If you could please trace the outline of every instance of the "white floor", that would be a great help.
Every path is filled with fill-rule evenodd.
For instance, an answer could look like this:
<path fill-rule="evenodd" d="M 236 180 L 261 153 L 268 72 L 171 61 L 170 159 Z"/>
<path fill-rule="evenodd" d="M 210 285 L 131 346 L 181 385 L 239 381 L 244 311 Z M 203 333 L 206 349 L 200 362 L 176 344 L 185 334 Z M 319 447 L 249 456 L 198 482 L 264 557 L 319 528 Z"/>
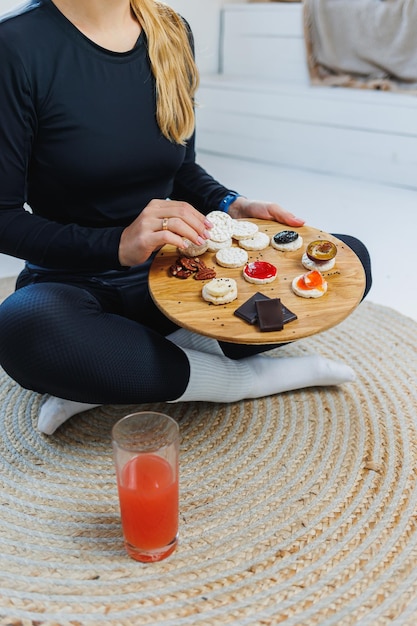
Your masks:
<path fill-rule="evenodd" d="M 358 237 L 367 245 L 373 261 L 373 286 L 367 300 L 392 308 L 417 321 L 417 269 L 413 260 L 416 254 L 417 212 L 417 191 L 368 183 L 349 179 L 239 160 L 230 159 L 202 153 L 198 156 L 200 164 L 226 185 L 249 197 L 276 201 L 295 214 L 305 219 L 307 223 L 328 232 L 345 233 Z M 13 276 L 21 269 L 22 262 L 0 254 L 0 276 Z"/>

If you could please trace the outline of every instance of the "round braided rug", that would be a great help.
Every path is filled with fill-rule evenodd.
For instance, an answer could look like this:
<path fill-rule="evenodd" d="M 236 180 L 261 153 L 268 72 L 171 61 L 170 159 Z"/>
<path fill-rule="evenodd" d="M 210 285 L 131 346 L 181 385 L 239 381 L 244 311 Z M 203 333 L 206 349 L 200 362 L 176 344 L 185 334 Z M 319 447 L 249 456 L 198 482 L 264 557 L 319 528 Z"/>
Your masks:
<path fill-rule="evenodd" d="M 346 362 L 355 367 L 359 380 L 339 387 L 296 391 L 269 398 L 226 405 L 203 403 L 142 405 L 138 407 L 105 406 L 74 417 L 50 438 L 35 431 L 40 396 L 22 389 L 2 372 L 0 376 L 0 625 L 182 625 L 243 624 L 340 625 L 416 624 L 417 617 L 417 388 L 417 323 L 392 310 L 365 302 L 346 321 L 330 331 L 274 351 L 272 356 L 317 352 Z M 123 546 L 110 441 L 111 425 L 129 410 L 147 407 L 167 412 L 179 421 L 182 435 L 180 541 L 177 551 L 164 562 L 144 565 L 127 558 Z"/>

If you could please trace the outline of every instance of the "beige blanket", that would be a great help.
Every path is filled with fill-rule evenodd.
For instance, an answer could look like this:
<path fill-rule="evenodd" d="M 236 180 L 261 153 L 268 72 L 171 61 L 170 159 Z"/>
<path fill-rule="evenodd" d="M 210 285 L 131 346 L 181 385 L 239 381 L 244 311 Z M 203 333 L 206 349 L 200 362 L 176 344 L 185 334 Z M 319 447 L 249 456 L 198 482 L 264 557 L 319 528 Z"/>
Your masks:
<path fill-rule="evenodd" d="M 304 0 L 304 17 L 307 54 L 311 80 L 313 84 L 321 84 L 403 91 L 417 95 L 417 0 Z"/>

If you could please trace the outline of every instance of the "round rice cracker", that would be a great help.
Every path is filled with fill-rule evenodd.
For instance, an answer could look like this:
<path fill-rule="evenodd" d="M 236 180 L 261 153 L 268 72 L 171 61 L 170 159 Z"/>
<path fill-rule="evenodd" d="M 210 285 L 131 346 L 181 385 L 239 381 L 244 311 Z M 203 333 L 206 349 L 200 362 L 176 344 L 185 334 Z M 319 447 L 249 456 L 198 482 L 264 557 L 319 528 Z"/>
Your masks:
<path fill-rule="evenodd" d="M 229 303 L 235 300 L 238 294 L 237 285 L 236 281 L 231 278 L 216 278 L 205 284 L 202 289 L 202 296 L 204 300 L 215 305 L 220 305 Z M 216 295 L 217 292 L 220 295 Z"/>
<path fill-rule="evenodd" d="M 213 225 L 209 232 L 210 232 L 210 240 L 217 242 L 222 242 L 226 241 L 232 237 L 233 223 L 233 219 L 226 213 L 219 211 L 211 211 L 207 216 L 207 217 Z"/>
<path fill-rule="evenodd" d="M 303 275 L 299 275 L 294 278 L 291 285 L 293 292 L 298 296 L 305 298 L 318 298 L 323 296 L 327 292 L 328 286 L 327 280 L 323 284 L 323 289 L 311 289 L 307 290 L 299 289 L 297 284 L 299 280 Z"/>
<path fill-rule="evenodd" d="M 301 260 L 303 266 L 310 271 L 314 270 L 323 271 L 327 271 L 331 270 L 335 266 L 336 260 L 335 258 L 329 260 L 324 262 L 315 263 L 313 260 L 308 257 L 306 253 L 304 253 Z"/>
<path fill-rule="evenodd" d="M 248 259 L 248 255 L 247 251 L 241 248 L 235 247 L 231 247 L 229 248 L 224 248 L 217 251 L 216 256 L 216 262 L 223 267 L 230 268 L 236 268 L 241 267 L 247 263 Z"/>
<path fill-rule="evenodd" d="M 260 285 L 265 284 L 271 283 L 277 278 L 278 274 L 276 266 L 272 264 L 266 262 L 260 261 L 256 261 L 248 264 L 243 268 L 243 277 L 247 282 Z M 251 275 L 250 270 L 252 265 L 261 265 L 262 267 L 267 266 L 271 267 L 267 268 L 270 272 L 269 276 L 260 277 L 255 275 Z"/>
<path fill-rule="evenodd" d="M 257 233 L 259 229 L 256 223 L 243 220 L 234 219 L 233 222 L 232 237 L 237 240 L 253 237 Z"/>
<path fill-rule="evenodd" d="M 191 258 L 204 254 L 208 250 L 208 246 L 207 241 L 203 244 L 200 245 L 196 244 L 185 238 L 183 238 L 184 243 L 186 244 L 186 248 L 177 248 L 177 252 L 181 255 Z"/>
<path fill-rule="evenodd" d="M 215 210 L 213 210 L 206 215 L 210 222 L 215 223 L 228 223 L 233 221 L 233 218 L 227 213 L 223 211 Z"/>
<path fill-rule="evenodd" d="M 218 250 L 232 247 L 233 243 L 233 242 L 232 238 L 228 238 L 227 240 L 220 242 L 209 239 L 207 241 L 207 250 L 210 252 L 217 252 Z"/>
<path fill-rule="evenodd" d="M 277 250 L 285 252 L 286 251 L 293 251 L 297 250 L 302 247 L 303 243 L 303 239 L 301 235 L 299 235 L 295 240 L 288 243 L 277 243 L 273 235 L 270 240 L 271 246 Z"/>
<path fill-rule="evenodd" d="M 262 250 L 268 247 L 270 243 L 270 237 L 262 232 L 258 231 L 253 237 L 238 240 L 238 245 L 246 250 L 251 251 L 257 251 Z"/>

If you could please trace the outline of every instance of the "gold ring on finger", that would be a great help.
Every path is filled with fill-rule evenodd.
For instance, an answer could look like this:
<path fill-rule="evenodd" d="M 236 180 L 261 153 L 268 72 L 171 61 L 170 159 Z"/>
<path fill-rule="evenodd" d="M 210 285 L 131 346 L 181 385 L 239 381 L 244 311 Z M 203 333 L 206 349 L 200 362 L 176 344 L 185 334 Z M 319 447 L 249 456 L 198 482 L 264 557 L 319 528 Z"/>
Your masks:
<path fill-rule="evenodd" d="M 168 222 L 169 218 L 165 217 L 162 220 L 162 230 L 168 230 Z"/>

